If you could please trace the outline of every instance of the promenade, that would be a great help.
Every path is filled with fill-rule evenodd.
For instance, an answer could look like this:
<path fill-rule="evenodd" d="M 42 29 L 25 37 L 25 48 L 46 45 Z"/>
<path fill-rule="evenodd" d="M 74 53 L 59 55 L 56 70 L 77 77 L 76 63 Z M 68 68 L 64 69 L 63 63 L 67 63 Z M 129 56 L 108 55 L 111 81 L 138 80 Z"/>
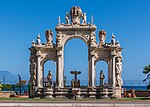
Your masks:
<path fill-rule="evenodd" d="M 107 100 L 91 101 L 80 101 L 82 100 L 76 101 L 71 100 L 73 101 L 46 101 L 42 100 L 44 101 L 36 100 L 38 101 L 0 101 L 0 107 L 150 107 L 150 100 L 142 101 L 127 101 Z"/>

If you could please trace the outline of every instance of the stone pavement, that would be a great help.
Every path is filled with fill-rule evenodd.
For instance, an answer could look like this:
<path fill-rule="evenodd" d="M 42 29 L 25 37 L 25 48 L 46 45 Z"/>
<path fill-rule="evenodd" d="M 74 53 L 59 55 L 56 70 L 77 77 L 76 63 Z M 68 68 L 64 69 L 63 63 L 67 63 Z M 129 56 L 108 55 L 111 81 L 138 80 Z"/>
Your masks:
<path fill-rule="evenodd" d="M 19 102 L 20 101 L 16 102 L 17 101 L 13 102 L 11 101 L 3 102 L 1 101 L 0 103 L 0 107 L 150 107 L 150 103 L 149 101 L 145 102 L 136 102 L 132 101 L 134 102 L 129 101 L 128 103 L 128 101 L 124 102 L 108 102 L 110 101 L 104 102 L 62 102 L 64 101 L 60 102 L 62 101 L 56 102 L 29 102 L 31 101 L 27 102 L 28 101 L 22 102 L 23 101 Z"/>

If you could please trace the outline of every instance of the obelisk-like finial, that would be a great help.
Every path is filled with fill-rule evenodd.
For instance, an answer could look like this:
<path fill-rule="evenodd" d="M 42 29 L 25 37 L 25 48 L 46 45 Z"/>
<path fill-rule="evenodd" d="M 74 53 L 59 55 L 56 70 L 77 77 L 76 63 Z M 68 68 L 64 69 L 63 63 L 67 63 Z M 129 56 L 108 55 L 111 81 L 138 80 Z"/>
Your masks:
<path fill-rule="evenodd" d="M 60 18 L 60 14 L 58 17 L 58 25 L 62 24 L 61 23 Z"/>
<path fill-rule="evenodd" d="M 94 19 L 92 14 L 91 19 L 91 24 L 94 24 Z"/>

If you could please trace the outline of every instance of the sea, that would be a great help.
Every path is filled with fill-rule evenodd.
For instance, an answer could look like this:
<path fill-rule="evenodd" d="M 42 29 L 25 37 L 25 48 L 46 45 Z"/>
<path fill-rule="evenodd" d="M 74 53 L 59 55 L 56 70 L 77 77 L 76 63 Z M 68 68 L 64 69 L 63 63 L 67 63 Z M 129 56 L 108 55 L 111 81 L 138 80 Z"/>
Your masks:
<path fill-rule="evenodd" d="M 128 90 L 132 89 L 137 90 L 147 90 L 147 86 L 122 86 L 122 88 L 126 88 L 124 89 Z"/>

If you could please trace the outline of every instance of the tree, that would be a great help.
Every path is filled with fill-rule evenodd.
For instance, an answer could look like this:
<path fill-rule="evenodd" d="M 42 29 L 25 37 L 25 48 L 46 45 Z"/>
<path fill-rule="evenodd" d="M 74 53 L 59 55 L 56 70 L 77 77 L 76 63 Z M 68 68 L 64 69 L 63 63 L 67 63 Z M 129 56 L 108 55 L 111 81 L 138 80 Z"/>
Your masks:
<path fill-rule="evenodd" d="M 148 75 L 146 77 L 143 81 L 144 82 L 148 80 L 150 80 L 150 65 L 148 65 L 143 68 L 143 70 L 144 68 L 143 73 Z M 150 83 L 147 87 L 147 89 L 150 89 Z"/>

